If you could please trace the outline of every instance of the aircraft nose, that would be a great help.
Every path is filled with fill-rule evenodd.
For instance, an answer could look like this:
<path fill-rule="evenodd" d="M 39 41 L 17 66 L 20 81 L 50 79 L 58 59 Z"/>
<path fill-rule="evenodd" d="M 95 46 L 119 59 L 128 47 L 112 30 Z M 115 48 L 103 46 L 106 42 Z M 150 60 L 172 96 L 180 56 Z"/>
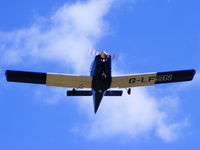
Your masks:
<path fill-rule="evenodd" d="M 104 58 L 108 58 L 109 54 L 105 52 L 102 52 L 101 54 L 101 58 L 106 59 Z"/>
<path fill-rule="evenodd" d="M 104 59 L 105 57 L 105 53 L 103 51 L 101 54 L 101 58 Z"/>

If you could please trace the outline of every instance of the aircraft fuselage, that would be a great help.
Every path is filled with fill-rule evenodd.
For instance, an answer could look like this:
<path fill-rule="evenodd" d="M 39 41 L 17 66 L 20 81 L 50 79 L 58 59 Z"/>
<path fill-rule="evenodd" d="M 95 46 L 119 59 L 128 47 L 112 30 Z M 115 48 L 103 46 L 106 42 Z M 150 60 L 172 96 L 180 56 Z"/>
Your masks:
<path fill-rule="evenodd" d="M 93 101 L 95 110 L 94 110 L 96 114 L 96 110 L 97 111 L 101 101 L 106 91 L 106 90 L 110 88 L 112 79 L 111 74 L 111 57 L 108 57 L 102 58 L 101 55 L 96 55 L 92 65 L 91 71 L 90 75 L 92 76 L 92 89 Z"/>

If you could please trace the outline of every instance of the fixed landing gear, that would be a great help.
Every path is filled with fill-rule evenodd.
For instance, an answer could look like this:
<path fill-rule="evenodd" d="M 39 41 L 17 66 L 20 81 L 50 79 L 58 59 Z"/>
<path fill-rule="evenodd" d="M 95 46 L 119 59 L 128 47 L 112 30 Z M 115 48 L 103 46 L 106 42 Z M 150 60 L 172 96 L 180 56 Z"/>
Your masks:
<path fill-rule="evenodd" d="M 128 88 L 127 92 L 129 96 L 131 93 L 131 88 Z"/>
<path fill-rule="evenodd" d="M 74 95 L 75 93 L 76 95 L 76 91 L 75 88 L 72 89 Z"/>
<path fill-rule="evenodd" d="M 102 80 L 106 80 L 106 74 L 104 73 L 102 73 L 101 78 L 102 76 Z"/>

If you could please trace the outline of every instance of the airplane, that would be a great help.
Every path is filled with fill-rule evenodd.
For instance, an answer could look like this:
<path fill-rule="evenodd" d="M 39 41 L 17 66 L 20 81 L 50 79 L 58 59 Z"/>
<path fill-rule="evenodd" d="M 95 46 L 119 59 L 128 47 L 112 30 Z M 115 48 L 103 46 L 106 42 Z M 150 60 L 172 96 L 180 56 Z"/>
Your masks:
<path fill-rule="evenodd" d="M 122 96 L 123 92 L 122 90 L 110 90 L 113 88 L 119 88 L 119 89 L 123 88 L 127 89 L 127 92 L 130 96 L 132 87 L 144 86 L 148 86 L 158 84 L 177 82 L 186 81 L 191 81 L 195 74 L 195 69 L 175 71 L 161 72 L 146 73 L 114 76 L 111 75 L 111 61 L 114 56 L 109 54 L 104 51 L 100 53 L 95 51 L 95 57 L 92 63 L 90 74 L 89 76 L 73 75 L 68 74 L 50 73 L 33 72 L 21 71 L 7 70 L 5 71 L 7 81 L 16 82 L 29 83 L 40 84 L 44 84 L 48 86 L 52 86 L 72 88 L 72 90 L 67 90 L 67 96 L 93 96 L 94 111 L 95 115 L 97 111 L 102 100 L 103 96 Z M 76 90 L 79 89 L 83 89 L 84 87 L 91 90 Z"/>

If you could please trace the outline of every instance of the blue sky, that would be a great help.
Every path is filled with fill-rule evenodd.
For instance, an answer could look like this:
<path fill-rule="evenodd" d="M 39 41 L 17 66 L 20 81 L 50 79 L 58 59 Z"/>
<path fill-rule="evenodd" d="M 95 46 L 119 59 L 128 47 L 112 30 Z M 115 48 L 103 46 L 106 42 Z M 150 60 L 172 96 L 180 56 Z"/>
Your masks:
<path fill-rule="evenodd" d="M 0 150 L 21 149 L 93 149 L 192 149 L 198 149 L 200 145 L 198 140 L 200 136 L 199 100 L 200 78 L 199 72 L 200 42 L 200 31 L 199 8 L 200 2 L 196 0 L 187 1 L 175 0 L 103 0 L 99 1 L 95 0 L 68 1 L 62 0 L 34 1 L 16 0 L 10 1 L 2 0 L 0 7 L 0 86 Z M 113 74 L 139 73 L 191 69 L 197 69 L 197 74 L 192 82 L 161 85 L 143 88 L 133 88 L 131 97 L 126 94 L 120 98 L 104 98 L 97 115 L 93 114 L 92 98 L 72 98 L 66 97 L 66 89 L 39 85 L 9 83 L 5 81 L 4 71 L 7 69 L 75 74 L 88 74 L 92 57 L 88 55 L 90 48 L 100 51 L 105 50 L 110 53 L 116 53 L 120 55 L 119 60 L 113 63 Z"/>

